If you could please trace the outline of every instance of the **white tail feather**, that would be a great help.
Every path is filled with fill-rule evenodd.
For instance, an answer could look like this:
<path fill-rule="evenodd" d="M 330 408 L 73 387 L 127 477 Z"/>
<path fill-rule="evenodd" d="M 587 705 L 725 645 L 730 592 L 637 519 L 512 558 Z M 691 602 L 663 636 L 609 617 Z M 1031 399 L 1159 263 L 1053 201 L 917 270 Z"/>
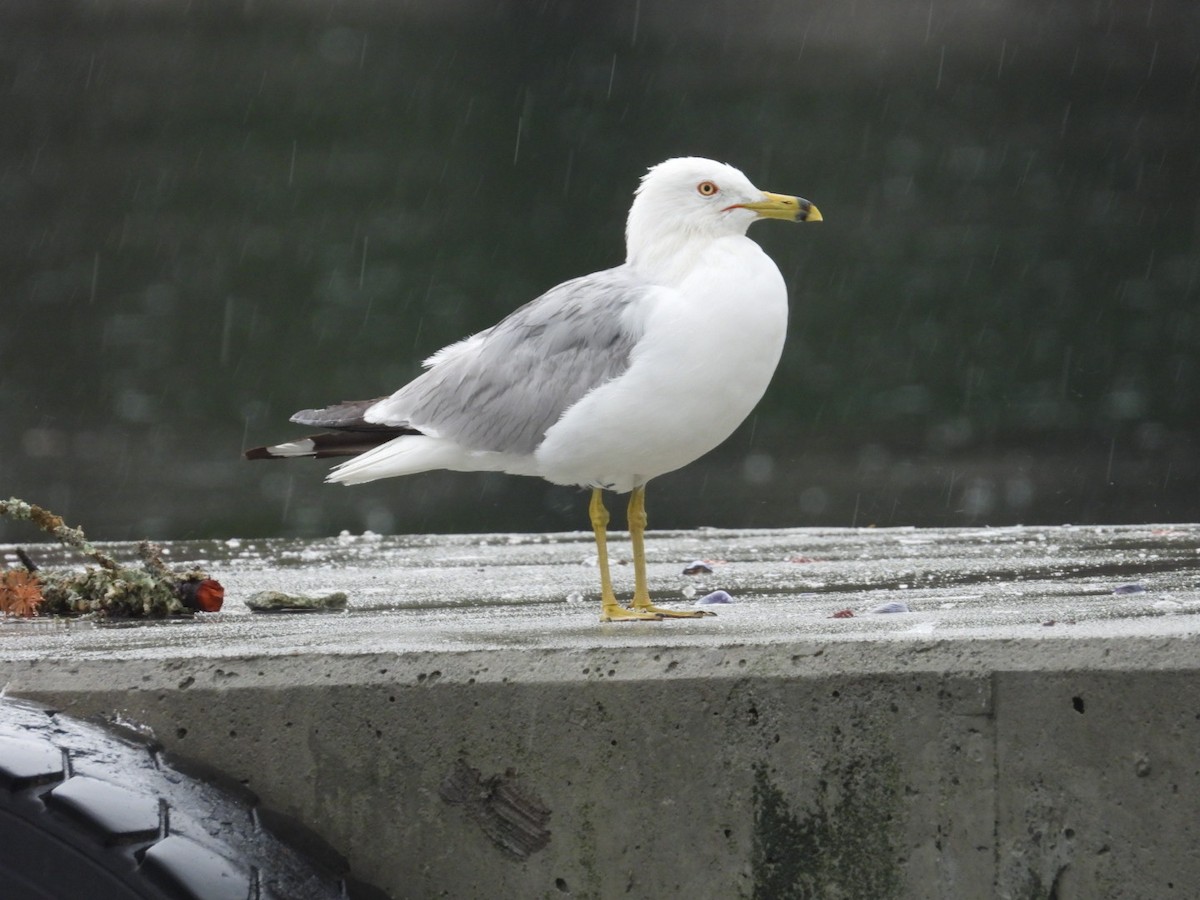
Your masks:
<path fill-rule="evenodd" d="M 328 483 L 359 484 L 383 478 L 407 475 L 430 470 L 462 467 L 467 455 L 459 446 L 447 440 L 423 435 L 403 435 L 374 448 L 335 467 L 326 478 Z"/>

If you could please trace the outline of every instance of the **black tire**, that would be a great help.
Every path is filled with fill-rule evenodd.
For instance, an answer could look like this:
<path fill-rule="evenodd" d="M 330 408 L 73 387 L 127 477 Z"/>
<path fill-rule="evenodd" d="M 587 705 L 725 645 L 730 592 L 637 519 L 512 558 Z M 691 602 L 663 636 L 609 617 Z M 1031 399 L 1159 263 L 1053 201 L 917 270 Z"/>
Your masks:
<path fill-rule="evenodd" d="M 386 894 L 348 878 L 345 862 L 311 833 L 264 811 L 250 792 L 197 777 L 197 769 L 166 757 L 155 743 L 73 719 L 32 703 L 0 698 L 0 894 L 6 900 L 330 900 L 385 900 Z"/>

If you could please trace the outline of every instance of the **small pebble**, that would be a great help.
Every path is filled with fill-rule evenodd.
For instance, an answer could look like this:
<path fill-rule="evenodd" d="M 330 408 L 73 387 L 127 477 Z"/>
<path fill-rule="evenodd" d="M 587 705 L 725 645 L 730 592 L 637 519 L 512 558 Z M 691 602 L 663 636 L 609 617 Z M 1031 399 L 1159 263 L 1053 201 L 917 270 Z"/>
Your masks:
<path fill-rule="evenodd" d="M 1145 754 L 1139 754 L 1135 759 L 1134 763 L 1136 776 L 1140 778 L 1144 778 L 1150 775 L 1152 771 L 1151 763 L 1149 757 Z"/>
<path fill-rule="evenodd" d="M 870 610 L 871 613 L 876 614 L 903 613 L 911 612 L 909 606 L 902 602 L 895 601 L 882 604 Z"/>
<path fill-rule="evenodd" d="M 695 560 L 686 566 L 681 574 L 688 575 L 709 574 L 713 574 L 713 568 L 708 564 L 701 560 Z"/>
<path fill-rule="evenodd" d="M 1113 589 L 1112 593 L 1115 595 L 1125 595 L 1145 592 L 1145 587 L 1137 583 L 1132 583 L 1119 586 Z"/>
<path fill-rule="evenodd" d="M 706 595 L 695 601 L 693 605 L 699 606 L 703 605 L 720 604 L 729 604 L 735 602 L 734 598 L 727 592 L 723 590 L 717 590 Z"/>
<path fill-rule="evenodd" d="M 347 606 L 348 598 L 344 592 L 336 592 L 322 596 L 292 594 L 276 591 L 260 591 L 245 601 L 247 607 L 256 612 L 297 612 L 342 610 Z"/>

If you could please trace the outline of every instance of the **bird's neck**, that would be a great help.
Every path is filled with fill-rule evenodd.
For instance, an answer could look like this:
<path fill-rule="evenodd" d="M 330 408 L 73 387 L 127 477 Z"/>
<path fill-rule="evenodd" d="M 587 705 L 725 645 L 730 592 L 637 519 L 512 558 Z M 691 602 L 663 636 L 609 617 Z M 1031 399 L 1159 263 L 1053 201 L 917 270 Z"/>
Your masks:
<path fill-rule="evenodd" d="M 750 221 L 740 224 L 728 221 L 717 224 L 702 221 L 694 216 L 679 215 L 672 209 L 655 203 L 640 193 L 631 207 L 626 226 L 627 263 L 649 280 L 662 285 L 678 285 L 716 243 L 727 238 L 743 237 Z"/>
<path fill-rule="evenodd" d="M 695 233 L 677 232 L 669 234 L 660 234 L 654 239 L 630 245 L 626 263 L 649 282 L 666 286 L 677 286 L 698 266 L 705 257 L 716 251 L 718 245 L 731 240 L 745 239 L 738 235 L 715 236 Z"/>

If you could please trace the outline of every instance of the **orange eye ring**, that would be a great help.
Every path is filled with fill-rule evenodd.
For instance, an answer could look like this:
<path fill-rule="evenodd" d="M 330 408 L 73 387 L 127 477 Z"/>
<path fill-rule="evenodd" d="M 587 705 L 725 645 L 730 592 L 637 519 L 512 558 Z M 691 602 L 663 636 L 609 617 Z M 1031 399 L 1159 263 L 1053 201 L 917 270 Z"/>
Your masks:
<path fill-rule="evenodd" d="M 719 189 L 715 183 L 706 180 L 697 185 L 697 190 L 702 196 L 711 197 L 718 193 Z"/>

